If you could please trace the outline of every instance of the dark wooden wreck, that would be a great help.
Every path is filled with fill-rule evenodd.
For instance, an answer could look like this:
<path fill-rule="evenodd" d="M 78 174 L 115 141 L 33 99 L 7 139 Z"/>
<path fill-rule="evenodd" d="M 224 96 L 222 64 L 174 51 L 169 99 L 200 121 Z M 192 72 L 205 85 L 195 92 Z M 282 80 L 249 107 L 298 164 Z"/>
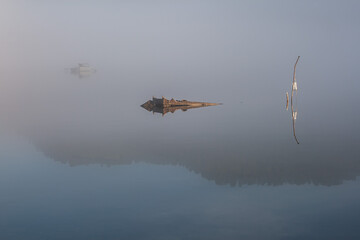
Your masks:
<path fill-rule="evenodd" d="M 169 100 L 163 97 L 161 98 L 157 98 L 153 97 L 152 100 L 150 100 L 141 105 L 141 107 L 142 107 L 150 112 L 156 113 L 160 113 L 164 115 L 169 112 L 173 113 L 177 110 L 181 109 L 183 111 L 187 111 L 188 109 L 204 107 L 208 106 L 212 106 L 221 105 L 218 103 L 198 102 L 194 102 L 185 100 L 174 100 L 173 98 Z"/>

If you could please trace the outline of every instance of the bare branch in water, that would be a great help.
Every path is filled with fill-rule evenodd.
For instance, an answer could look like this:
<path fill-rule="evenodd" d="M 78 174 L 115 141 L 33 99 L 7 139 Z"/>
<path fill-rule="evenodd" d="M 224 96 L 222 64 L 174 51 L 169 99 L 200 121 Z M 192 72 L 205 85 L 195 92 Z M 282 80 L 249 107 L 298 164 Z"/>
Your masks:
<path fill-rule="evenodd" d="M 295 139 L 298 145 L 299 143 L 299 142 L 296 136 L 295 127 L 295 123 L 297 112 L 297 108 L 294 112 L 293 103 L 293 99 L 294 91 L 298 92 L 297 91 L 296 74 L 296 67 L 300 57 L 299 55 L 294 66 L 293 81 L 292 87 L 291 102 L 292 117 L 293 127 L 293 134 Z"/>

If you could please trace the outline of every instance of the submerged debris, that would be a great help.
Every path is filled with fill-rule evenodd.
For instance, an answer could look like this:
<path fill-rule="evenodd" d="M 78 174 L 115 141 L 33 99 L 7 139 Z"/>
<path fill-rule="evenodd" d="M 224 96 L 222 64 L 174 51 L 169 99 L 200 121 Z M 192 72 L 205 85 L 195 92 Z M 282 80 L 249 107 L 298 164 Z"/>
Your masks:
<path fill-rule="evenodd" d="M 197 102 L 193 102 L 185 100 L 174 100 L 173 98 L 169 100 L 163 97 L 159 99 L 154 97 L 150 100 L 141 105 L 141 107 L 142 107 L 150 112 L 156 113 L 155 112 L 160 113 L 164 115 L 169 112 L 173 113 L 177 110 L 180 109 L 183 111 L 194 108 L 197 108 L 209 106 L 213 106 L 220 105 L 219 103 Z"/>

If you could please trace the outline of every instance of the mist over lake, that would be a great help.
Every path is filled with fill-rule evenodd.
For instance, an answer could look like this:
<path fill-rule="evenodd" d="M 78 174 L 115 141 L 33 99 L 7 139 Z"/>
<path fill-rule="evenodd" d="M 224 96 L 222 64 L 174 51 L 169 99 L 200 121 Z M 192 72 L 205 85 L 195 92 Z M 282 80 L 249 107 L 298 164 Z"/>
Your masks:
<path fill-rule="evenodd" d="M 359 1 L 353 1 L 126 1 L 13 1 L 3 0 L 0 7 L 0 239 L 8 240 L 37 239 L 290 239 L 360 239 L 360 114 L 358 110 L 360 83 L 358 61 L 360 54 Z"/>

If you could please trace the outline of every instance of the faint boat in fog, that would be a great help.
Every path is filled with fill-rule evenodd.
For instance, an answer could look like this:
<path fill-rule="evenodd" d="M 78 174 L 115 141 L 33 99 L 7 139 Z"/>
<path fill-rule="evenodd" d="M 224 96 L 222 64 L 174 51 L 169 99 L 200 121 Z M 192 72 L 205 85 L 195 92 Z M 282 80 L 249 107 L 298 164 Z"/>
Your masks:
<path fill-rule="evenodd" d="M 80 78 L 89 76 L 96 72 L 96 69 L 90 66 L 89 64 L 85 63 L 79 63 L 77 67 L 75 67 L 68 69 L 70 73 L 76 75 L 80 77 Z"/>
<path fill-rule="evenodd" d="M 177 110 L 181 109 L 183 111 L 187 111 L 188 109 L 204 107 L 208 106 L 212 106 L 221 105 L 220 103 L 197 102 L 193 102 L 185 100 L 174 100 L 173 98 L 169 100 L 163 97 L 161 99 L 153 97 L 152 100 L 150 100 L 141 105 L 141 107 L 142 107 L 150 112 L 156 113 L 160 113 L 164 116 L 165 114 L 169 112 L 173 113 Z"/>
<path fill-rule="evenodd" d="M 96 69 L 92 68 L 89 64 L 85 63 L 79 63 L 78 66 L 70 69 L 71 73 L 92 73 L 96 72 Z"/>

